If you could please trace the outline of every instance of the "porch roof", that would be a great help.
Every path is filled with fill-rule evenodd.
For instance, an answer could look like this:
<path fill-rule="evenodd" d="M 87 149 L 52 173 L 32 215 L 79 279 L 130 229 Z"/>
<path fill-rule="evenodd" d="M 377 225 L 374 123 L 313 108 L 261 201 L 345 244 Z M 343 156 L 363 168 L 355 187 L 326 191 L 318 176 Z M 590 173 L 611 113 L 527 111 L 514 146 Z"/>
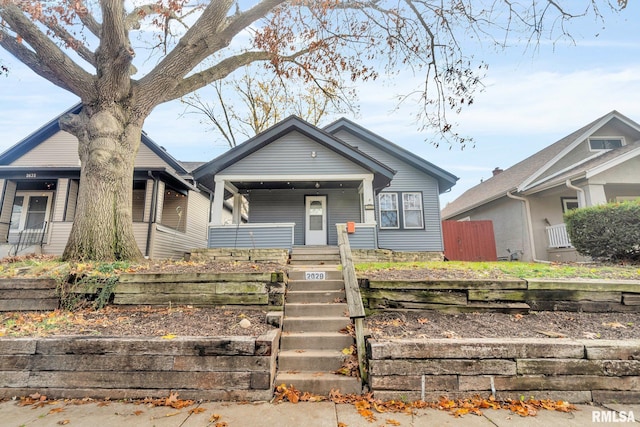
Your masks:
<path fill-rule="evenodd" d="M 354 163 L 374 174 L 373 185 L 375 189 L 383 188 L 390 183 L 396 171 L 368 155 L 326 132 L 295 116 L 291 116 L 272 127 L 239 145 L 211 161 L 193 170 L 191 175 L 199 182 L 213 189 L 216 174 L 240 160 L 248 156 L 291 132 L 298 132 L 329 149 L 343 156 Z M 310 185 L 315 185 L 315 180 L 302 180 Z M 259 183 L 259 177 L 254 181 Z"/>

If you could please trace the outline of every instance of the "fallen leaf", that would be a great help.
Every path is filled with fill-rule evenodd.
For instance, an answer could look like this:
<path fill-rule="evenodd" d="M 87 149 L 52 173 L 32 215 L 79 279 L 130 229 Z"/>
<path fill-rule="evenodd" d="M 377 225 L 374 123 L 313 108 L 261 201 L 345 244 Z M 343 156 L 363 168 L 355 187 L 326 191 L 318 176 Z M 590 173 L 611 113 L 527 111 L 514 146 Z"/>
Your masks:
<path fill-rule="evenodd" d="M 206 411 L 206 409 L 202 407 L 196 407 L 198 408 L 193 408 L 189 410 L 189 413 L 192 414 L 198 414 Z"/>
<path fill-rule="evenodd" d="M 132 413 L 137 416 L 138 416 L 144 413 L 145 412 L 141 410 L 137 410 Z"/>
<path fill-rule="evenodd" d="M 64 412 L 65 409 L 63 407 L 59 407 L 57 408 L 53 408 L 47 413 L 50 414 L 54 414 Z"/>
<path fill-rule="evenodd" d="M 213 413 L 209 419 L 209 422 L 212 423 L 218 421 L 221 417 L 221 415 L 217 414 Z"/>
<path fill-rule="evenodd" d="M 160 338 L 167 340 L 172 340 L 176 338 L 177 336 L 174 334 L 167 334 L 163 336 Z"/>
<path fill-rule="evenodd" d="M 427 318 L 418 318 L 417 320 L 419 324 L 425 324 L 429 322 L 429 319 Z"/>
<path fill-rule="evenodd" d="M 611 328 L 615 329 L 619 328 L 626 329 L 626 326 L 619 322 L 607 322 L 603 323 L 603 326 L 611 327 Z"/>
<path fill-rule="evenodd" d="M 385 423 L 394 426 L 399 426 L 402 424 L 398 421 L 393 419 L 386 419 Z"/>
<path fill-rule="evenodd" d="M 66 419 L 64 420 L 58 421 L 57 424 L 60 425 L 66 425 L 70 423 L 70 420 Z"/>

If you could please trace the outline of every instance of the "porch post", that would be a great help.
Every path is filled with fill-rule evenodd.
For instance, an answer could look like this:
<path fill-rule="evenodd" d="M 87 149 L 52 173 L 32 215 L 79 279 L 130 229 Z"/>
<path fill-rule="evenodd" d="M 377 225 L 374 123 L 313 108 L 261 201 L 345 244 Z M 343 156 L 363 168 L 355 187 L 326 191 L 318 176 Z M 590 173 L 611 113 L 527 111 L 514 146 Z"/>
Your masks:
<path fill-rule="evenodd" d="M 213 202 L 211 223 L 215 225 L 222 225 L 222 217 L 224 200 L 225 186 L 225 180 L 223 179 L 216 178 L 215 181 L 214 199 Z"/>
<path fill-rule="evenodd" d="M 372 184 L 373 178 L 372 176 L 368 176 L 363 179 L 362 185 L 362 189 L 364 208 L 364 223 L 375 223 L 375 216 L 374 203 L 375 197 Z"/>
<path fill-rule="evenodd" d="M 607 203 L 606 196 L 603 185 L 598 185 L 590 184 L 585 187 L 586 206 L 594 206 Z"/>
<path fill-rule="evenodd" d="M 236 192 L 233 196 L 233 212 L 232 223 L 235 224 L 239 224 L 241 223 L 242 213 L 242 195 L 237 193 Z"/>

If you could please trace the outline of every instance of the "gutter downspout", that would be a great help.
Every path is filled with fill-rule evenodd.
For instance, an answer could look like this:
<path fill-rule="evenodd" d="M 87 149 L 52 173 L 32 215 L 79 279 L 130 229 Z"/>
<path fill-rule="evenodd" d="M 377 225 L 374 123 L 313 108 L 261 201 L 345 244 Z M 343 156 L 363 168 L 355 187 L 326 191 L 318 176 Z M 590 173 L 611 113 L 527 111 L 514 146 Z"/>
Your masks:
<path fill-rule="evenodd" d="M 145 256 L 147 259 L 150 255 L 151 245 L 151 237 L 157 214 L 157 202 L 158 182 L 159 178 L 154 176 L 152 172 L 148 170 L 148 176 L 154 180 L 153 189 L 152 188 L 151 208 L 149 218 L 149 222 L 145 252 Z"/>
<path fill-rule="evenodd" d="M 571 179 L 568 178 L 565 182 L 566 187 L 570 189 L 574 190 L 578 193 L 579 207 L 585 207 L 586 205 L 586 195 L 584 189 L 578 187 L 572 184 Z"/>
<path fill-rule="evenodd" d="M 549 261 L 536 259 L 535 256 L 535 248 L 532 221 L 530 210 L 530 205 L 528 199 L 518 196 L 512 195 L 511 191 L 507 191 L 506 195 L 510 198 L 516 200 L 524 202 L 526 219 L 529 237 L 530 249 L 533 262 L 546 263 L 550 263 Z"/>

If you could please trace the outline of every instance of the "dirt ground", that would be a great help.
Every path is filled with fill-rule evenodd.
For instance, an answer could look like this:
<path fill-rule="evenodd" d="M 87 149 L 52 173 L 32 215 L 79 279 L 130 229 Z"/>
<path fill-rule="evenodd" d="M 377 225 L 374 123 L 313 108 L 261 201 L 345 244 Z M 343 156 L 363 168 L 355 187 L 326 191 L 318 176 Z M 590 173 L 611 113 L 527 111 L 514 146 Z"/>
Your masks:
<path fill-rule="evenodd" d="M 260 309 L 229 307 L 200 308 L 187 306 L 165 307 L 119 307 L 111 306 L 101 310 L 83 309 L 72 312 L 44 313 L 0 313 L 0 336 L 51 335 L 132 336 L 172 337 L 183 336 L 260 335 L 273 327 L 266 323 L 266 312 Z M 494 313 L 448 314 L 435 311 L 404 312 L 388 311 L 367 317 L 367 325 L 373 338 L 442 338 L 507 337 L 605 339 L 640 339 L 640 313 L 586 313 L 564 312 L 533 312 L 527 315 Z M 173 273 L 207 271 L 229 272 L 238 271 L 268 272 L 285 270 L 286 266 L 277 264 L 225 263 L 196 264 L 185 262 L 152 264 L 136 270 L 139 272 L 169 272 Z M 412 269 L 408 270 L 387 270 L 378 276 L 370 275 L 366 277 L 391 279 L 450 278 L 459 277 L 459 272 Z"/>

